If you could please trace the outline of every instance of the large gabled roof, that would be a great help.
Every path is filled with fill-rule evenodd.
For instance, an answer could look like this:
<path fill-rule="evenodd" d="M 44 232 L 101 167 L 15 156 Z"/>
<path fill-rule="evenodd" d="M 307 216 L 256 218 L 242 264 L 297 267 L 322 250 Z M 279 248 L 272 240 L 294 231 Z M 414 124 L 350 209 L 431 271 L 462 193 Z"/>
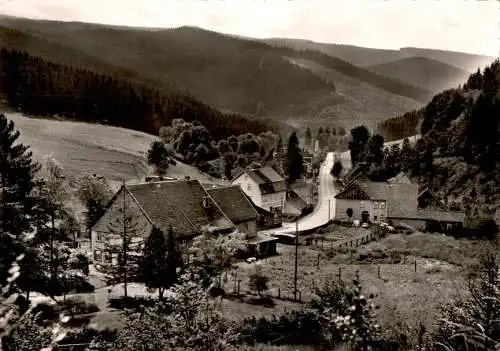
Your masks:
<path fill-rule="evenodd" d="M 231 221 L 235 224 L 251 220 L 256 220 L 259 216 L 256 210 L 247 198 L 239 186 L 235 185 L 236 186 L 218 187 L 205 190 L 219 206 Z"/>
<path fill-rule="evenodd" d="M 200 183 L 196 180 L 179 180 L 175 181 L 152 182 L 140 184 L 128 185 L 124 188 L 129 192 L 157 228 L 166 231 L 170 226 L 180 237 L 191 236 L 199 233 L 205 228 L 213 230 L 225 230 L 235 227 L 231 221 L 202 187 Z M 204 200 L 209 205 L 204 207 Z"/>
<path fill-rule="evenodd" d="M 369 200 L 370 198 L 366 191 L 361 187 L 361 185 L 356 182 L 354 182 L 350 184 L 334 197 L 337 199 L 352 200 Z"/>

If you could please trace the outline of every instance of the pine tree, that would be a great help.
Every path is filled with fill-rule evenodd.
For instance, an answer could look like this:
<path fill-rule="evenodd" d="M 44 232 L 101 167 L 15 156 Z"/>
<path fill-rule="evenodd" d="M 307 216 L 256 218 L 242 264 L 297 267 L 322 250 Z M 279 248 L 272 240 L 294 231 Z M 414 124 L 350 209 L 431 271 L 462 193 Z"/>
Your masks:
<path fill-rule="evenodd" d="M 109 284 L 123 283 L 124 287 L 124 297 L 128 298 L 128 284 L 133 281 L 138 277 L 138 273 L 139 257 L 143 240 L 138 236 L 141 230 L 138 219 L 138 214 L 130 208 L 127 202 L 127 190 L 124 184 L 120 190 L 121 196 L 117 198 L 117 204 L 121 202 L 116 218 L 108 225 L 108 232 L 105 239 L 106 245 L 106 251 L 110 253 L 112 258 L 112 263 L 105 268 Z"/>
<path fill-rule="evenodd" d="M 7 271 L 17 255 L 24 251 L 26 234 L 32 230 L 33 222 L 31 215 L 33 215 L 34 201 L 32 191 L 35 185 L 34 177 L 40 166 L 32 161 L 32 154 L 28 147 L 18 142 L 20 133 L 15 130 L 14 123 L 8 120 L 5 115 L 0 114 L 0 269 L 1 285 L 7 275 Z"/>
<path fill-rule="evenodd" d="M 162 300 L 164 291 L 177 282 L 177 269 L 182 266 L 182 256 L 177 244 L 176 238 L 171 227 L 168 231 L 167 236 L 159 229 L 153 228 L 152 232 L 146 240 L 140 265 L 140 280 L 145 283 L 148 288 L 153 289 L 158 289 L 159 299 Z"/>
<path fill-rule="evenodd" d="M 295 131 L 289 137 L 287 152 L 287 167 L 288 180 L 292 181 L 300 178 L 303 172 L 303 158 L 300 151 L 299 145 L 299 141 Z"/>

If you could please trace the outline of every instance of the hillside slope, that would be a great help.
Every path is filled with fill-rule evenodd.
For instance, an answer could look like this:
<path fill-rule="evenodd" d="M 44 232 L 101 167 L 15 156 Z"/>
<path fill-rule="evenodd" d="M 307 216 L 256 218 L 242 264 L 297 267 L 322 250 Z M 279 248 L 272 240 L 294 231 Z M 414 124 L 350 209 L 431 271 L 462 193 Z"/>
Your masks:
<path fill-rule="evenodd" d="M 23 49 L 68 64 L 88 65 L 91 69 L 102 70 L 109 66 L 114 72 L 123 73 L 135 79 L 147 80 L 158 86 L 188 90 L 194 97 L 223 111 L 231 111 L 259 116 L 267 116 L 281 120 L 315 120 L 316 116 L 311 114 L 319 100 L 333 108 L 343 99 L 335 96 L 335 81 L 328 81 L 287 61 L 283 56 L 298 57 L 311 53 L 299 53 L 290 49 L 283 50 L 252 40 L 244 40 L 197 28 L 187 27 L 165 30 L 146 30 L 134 28 L 103 26 L 92 24 L 28 20 L 0 16 L 0 25 L 18 31 L 31 38 L 23 41 Z M 427 102 L 428 93 L 405 83 L 383 77 L 338 59 L 328 63 L 355 80 L 376 86 L 387 92 L 387 96 L 380 95 L 381 100 L 393 100 L 393 94 L 408 96 Z M 42 40 L 58 50 L 44 50 Z M 366 113 L 365 119 L 370 120 L 372 114 Z M 397 111 L 405 111 L 407 107 L 403 105 Z"/>
<path fill-rule="evenodd" d="M 20 142 L 30 146 L 36 161 L 42 162 L 45 155 L 53 155 L 63 168 L 66 175 L 72 179 L 83 175 L 95 173 L 105 177 L 113 182 L 128 181 L 143 181 L 144 176 L 151 173 L 151 169 L 146 163 L 146 154 L 150 145 L 156 138 L 152 135 L 122 128 L 77 122 L 36 119 L 17 113 L 6 112 L 6 117 L 15 123 L 15 127 L 20 133 Z M 194 167 L 178 162 L 168 169 L 167 176 L 181 178 L 188 176 L 204 183 L 218 183 L 218 180 L 201 172 Z"/>
<path fill-rule="evenodd" d="M 436 93 L 447 89 L 454 88 L 463 83 L 468 77 L 470 73 L 451 65 L 435 60 L 424 57 L 410 57 L 386 63 L 367 67 L 371 71 L 394 78 Z"/>
<path fill-rule="evenodd" d="M 281 38 L 272 38 L 262 40 L 262 41 L 270 45 L 277 46 L 285 46 L 301 50 L 305 50 L 309 49 L 319 51 L 334 56 L 358 66 L 365 67 L 382 64 L 406 58 L 415 57 L 423 57 L 439 61 L 457 67 L 470 73 L 474 72 L 479 68 L 483 68 L 494 61 L 495 57 L 450 51 L 420 48 L 402 48 L 398 50 L 393 50 L 369 48 L 350 45 L 323 43 L 316 42 L 308 40 Z"/>
<path fill-rule="evenodd" d="M 328 81 L 335 82 L 339 103 L 334 105 L 325 104 L 319 101 L 312 107 L 312 114 L 316 115 L 319 121 L 343 121 L 344 126 L 349 129 L 359 124 L 363 124 L 369 127 L 373 127 L 376 123 L 386 119 L 391 116 L 395 116 L 423 105 L 416 101 L 405 97 L 390 93 L 367 83 L 359 81 L 336 70 L 319 64 L 315 61 L 290 57 L 286 58 L 294 64 L 307 69 Z"/>

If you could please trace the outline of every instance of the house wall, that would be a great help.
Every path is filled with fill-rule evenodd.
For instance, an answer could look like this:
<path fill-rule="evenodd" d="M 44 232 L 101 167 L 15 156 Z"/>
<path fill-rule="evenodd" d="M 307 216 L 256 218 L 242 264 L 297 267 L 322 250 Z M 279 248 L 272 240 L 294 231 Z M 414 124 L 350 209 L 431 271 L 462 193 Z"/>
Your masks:
<path fill-rule="evenodd" d="M 121 240 L 120 233 L 123 233 L 123 212 L 124 204 L 122 191 L 121 189 L 111 205 L 104 214 L 97 222 L 91 230 L 91 244 L 92 260 L 96 263 L 103 263 L 103 253 L 107 247 L 107 243 L 119 244 Z M 131 235 L 136 238 L 135 242 L 136 246 L 150 234 L 153 227 L 146 217 L 133 200 L 129 193 L 125 193 L 125 215 L 134 219 L 128 223 Z M 98 251 L 97 256 L 95 251 Z"/>
<path fill-rule="evenodd" d="M 230 185 L 239 185 L 242 190 L 246 195 L 250 197 L 255 204 L 260 207 L 265 208 L 262 203 L 262 198 L 259 186 L 254 180 L 247 175 L 248 174 L 243 173 L 237 178 L 232 181 Z"/>
<path fill-rule="evenodd" d="M 267 210 L 272 212 L 270 208 L 279 208 L 281 212 L 282 211 L 283 211 L 285 205 L 286 199 L 286 191 L 281 191 L 283 192 L 279 192 L 270 194 L 261 195 L 262 201 L 262 206 L 259 206 Z"/>
<path fill-rule="evenodd" d="M 357 220 L 361 221 L 362 217 L 361 215 L 363 211 L 368 211 L 370 221 L 382 221 L 386 220 L 387 214 L 387 204 L 385 200 L 379 200 L 375 201 L 367 200 L 354 200 L 336 199 L 335 212 L 335 219 L 345 221 L 347 221 L 349 218 L 346 213 L 348 208 L 352 208 L 353 212 L 352 220 Z"/>
<path fill-rule="evenodd" d="M 236 229 L 241 232 L 243 233 L 252 234 L 256 234 L 257 232 L 257 221 L 255 220 L 251 220 L 249 221 L 243 222 L 236 224 Z"/>
<path fill-rule="evenodd" d="M 385 221 L 387 217 L 387 202 L 384 200 L 379 200 L 375 201 L 371 201 L 370 219 L 372 221 Z"/>

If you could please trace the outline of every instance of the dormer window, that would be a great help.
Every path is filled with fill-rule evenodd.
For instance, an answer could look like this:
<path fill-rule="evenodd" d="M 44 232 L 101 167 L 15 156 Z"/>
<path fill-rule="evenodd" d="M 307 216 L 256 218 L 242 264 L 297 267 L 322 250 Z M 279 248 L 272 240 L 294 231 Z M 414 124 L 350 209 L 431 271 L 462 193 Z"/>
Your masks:
<path fill-rule="evenodd" d="M 247 189 L 249 192 L 252 188 L 251 184 L 247 184 Z"/>

